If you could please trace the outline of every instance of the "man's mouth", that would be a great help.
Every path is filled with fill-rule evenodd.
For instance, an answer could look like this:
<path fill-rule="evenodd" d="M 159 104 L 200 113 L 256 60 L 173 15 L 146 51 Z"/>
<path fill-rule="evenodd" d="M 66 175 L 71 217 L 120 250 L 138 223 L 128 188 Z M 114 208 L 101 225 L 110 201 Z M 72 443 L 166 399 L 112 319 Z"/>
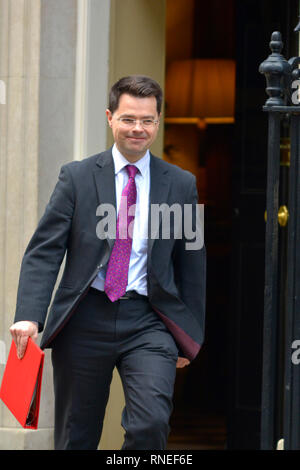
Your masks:
<path fill-rule="evenodd" d="M 145 137 L 139 137 L 131 136 L 127 136 L 128 139 L 135 141 L 141 141 L 145 140 Z"/>

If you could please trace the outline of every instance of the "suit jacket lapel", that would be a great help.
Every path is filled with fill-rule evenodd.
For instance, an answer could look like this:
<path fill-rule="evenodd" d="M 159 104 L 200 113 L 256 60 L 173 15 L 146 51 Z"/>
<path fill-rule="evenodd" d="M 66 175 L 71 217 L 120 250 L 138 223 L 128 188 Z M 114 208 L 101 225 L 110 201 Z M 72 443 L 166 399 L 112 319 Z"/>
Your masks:
<path fill-rule="evenodd" d="M 170 187 L 170 176 L 166 167 L 163 165 L 161 160 L 157 157 L 154 157 L 151 153 L 150 164 L 150 186 L 149 209 L 148 239 L 148 260 L 151 261 L 151 251 L 154 243 L 158 236 L 161 219 L 159 223 L 160 224 L 156 224 L 152 217 L 151 221 L 151 208 L 154 205 L 159 205 L 163 203 L 167 203 L 168 195 Z"/>
<path fill-rule="evenodd" d="M 156 227 L 155 234 L 151 233 L 151 206 L 155 205 L 159 205 L 163 203 L 167 203 L 168 195 L 170 187 L 170 175 L 160 159 L 150 154 L 150 184 L 149 207 L 148 240 L 148 260 L 151 261 L 151 251 L 154 243 L 157 238 L 160 224 Z M 111 148 L 99 155 L 94 172 L 94 177 L 98 199 L 98 203 L 104 204 L 102 203 L 112 204 L 116 211 L 115 172 Z M 107 238 L 107 240 L 111 249 L 112 249 L 115 239 Z"/>
<path fill-rule="evenodd" d="M 98 158 L 96 163 L 96 167 L 94 170 L 94 177 L 98 199 L 98 204 L 111 204 L 116 212 L 116 202 L 115 179 L 115 171 L 114 164 L 112 156 L 112 151 L 110 149 L 105 152 L 101 153 Z M 111 238 L 107 237 L 107 240 L 111 250 L 115 240 Z"/>

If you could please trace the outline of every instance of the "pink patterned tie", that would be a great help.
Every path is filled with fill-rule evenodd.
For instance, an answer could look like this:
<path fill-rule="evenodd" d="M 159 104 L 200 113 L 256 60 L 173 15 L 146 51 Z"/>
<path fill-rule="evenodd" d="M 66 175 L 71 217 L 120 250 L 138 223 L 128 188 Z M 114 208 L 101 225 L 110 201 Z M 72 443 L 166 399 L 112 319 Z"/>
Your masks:
<path fill-rule="evenodd" d="M 116 230 L 116 238 L 112 252 L 109 261 L 106 276 L 104 289 L 107 295 L 110 299 L 113 302 L 125 294 L 128 281 L 128 273 L 130 257 L 132 245 L 132 236 L 135 212 L 136 196 L 136 185 L 134 179 L 138 171 L 137 167 L 130 165 L 125 166 L 129 176 L 128 182 L 122 192 Z"/>

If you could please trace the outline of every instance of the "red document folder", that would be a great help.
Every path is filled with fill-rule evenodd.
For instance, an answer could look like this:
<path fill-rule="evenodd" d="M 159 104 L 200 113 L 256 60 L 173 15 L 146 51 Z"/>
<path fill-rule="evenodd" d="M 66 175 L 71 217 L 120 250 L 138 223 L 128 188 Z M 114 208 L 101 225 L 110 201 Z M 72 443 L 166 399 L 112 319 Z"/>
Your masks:
<path fill-rule="evenodd" d="M 33 429 L 37 429 L 38 423 L 42 376 L 44 361 L 44 353 L 33 340 L 29 338 L 25 354 L 22 359 L 18 359 L 16 347 L 13 340 L 11 346 L 3 376 L 0 392 L 0 397 L 22 426 L 24 428 Z"/>

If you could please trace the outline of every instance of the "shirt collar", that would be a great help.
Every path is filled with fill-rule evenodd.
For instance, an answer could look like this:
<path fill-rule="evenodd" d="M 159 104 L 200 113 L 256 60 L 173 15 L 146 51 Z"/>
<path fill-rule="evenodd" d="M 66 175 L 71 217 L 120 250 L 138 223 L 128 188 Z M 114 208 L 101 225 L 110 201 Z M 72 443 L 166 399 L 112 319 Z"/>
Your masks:
<path fill-rule="evenodd" d="M 120 152 L 117 147 L 114 143 L 112 150 L 112 154 L 114 162 L 115 170 L 115 175 L 117 175 L 126 165 L 131 164 Z M 149 167 L 150 159 L 150 154 L 149 150 L 147 150 L 144 156 L 136 162 L 134 164 L 139 170 L 142 176 L 145 177 L 147 171 Z"/>

